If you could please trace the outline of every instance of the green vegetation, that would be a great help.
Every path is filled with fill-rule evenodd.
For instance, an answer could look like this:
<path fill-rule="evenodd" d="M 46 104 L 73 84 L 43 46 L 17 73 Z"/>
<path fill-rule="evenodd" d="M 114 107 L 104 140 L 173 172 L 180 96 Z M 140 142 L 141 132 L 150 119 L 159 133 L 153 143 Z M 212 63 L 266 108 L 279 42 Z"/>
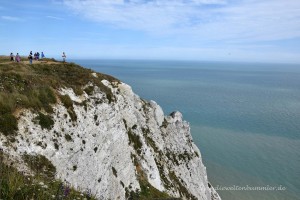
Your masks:
<path fill-rule="evenodd" d="M 125 119 L 123 119 L 123 123 L 124 123 L 126 130 L 128 128 L 127 125 L 127 123 Z"/>
<path fill-rule="evenodd" d="M 77 165 L 74 165 L 73 167 L 73 171 L 76 171 L 77 169 Z"/>
<path fill-rule="evenodd" d="M 165 188 L 168 189 L 172 188 L 173 185 L 172 184 L 166 176 L 165 177 L 164 169 L 160 162 L 155 157 L 155 161 L 159 171 L 160 176 Z"/>
<path fill-rule="evenodd" d="M 54 178 L 56 172 L 56 168 L 53 165 L 45 156 L 41 155 L 34 155 L 24 154 L 23 157 L 23 159 L 28 166 L 29 166 L 32 171 L 40 175 L 51 178 Z"/>
<path fill-rule="evenodd" d="M 88 95 L 92 95 L 94 90 L 94 86 L 89 86 L 84 89 L 84 90 Z"/>
<path fill-rule="evenodd" d="M 69 96 L 67 95 L 59 95 L 59 97 L 64 106 L 66 107 L 67 111 L 69 114 L 72 121 L 76 121 L 77 120 L 77 116 L 74 110 L 73 103 L 73 102 Z"/>
<path fill-rule="evenodd" d="M 165 118 L 164 121 L 162 123 L 161 127 L 166 128 L 167 128 L 168 124 L 167 120 Z"/>
<path fill-rule="evenodd" d="M 73 102 L 69 96 L 67 95 L 61 95 L 59 96 L 61 101 L 66 108 L 68 109 L 69 108 L 73 108 Z"/>
<path fill-rule="evenodd" d="M 65 137 L 66 141 L 72 141 L 72 137 L 68 134 L 65 134 Z"/>
<path fill-rule="evenodd" d="M 7 157 L 0 151 L 0 198 L 7 200 L 16 200 L 35 199 L 39 200 L 50 199 L 62 199 L 66 200 L 81 199 L 85 199 L 83 198 L 94 200 L 94 197 L 88 197 L 87 194 L 82 194 L 78 191 L 71 187 L 67 186 L 60 181 L 55 179 L 54 178 L 55 167 L 51 163 L 49 160 L 42 156 L 34 156 L 26 155 L 23 157 L 25 161 L 35 174 L 32 176 L 19 172 L 11 165 L 7 165 L 4 161 Z M 68 194 L 66 192 L 68 188 Z"/>
<path fill-rule="evenodd" d="M 108 75 L 97 73 L 98 78 L 92 75 L 93 71 L 79 66 L 73 63 L 66 63 L 58 62 L 53 59 L 44 59 L 40 62 L 30 65 L 28 64 L 27 59 L 22 59 L 27 61 L 19 63 L 13 62 L 9 62 L 9 57 L 0 56 L 0 132 L 6 136 L 15 134 L 18 129 L 17 127 L 16 112 L 17 111 L 23 108 L 30 109 L 34 112 L 38 112 L 42 111 L 49 114 L 53 113 L 52 105 L 56 103 L 58 95 L 60 99 L 66 107 L 70 116 L 73 121 L 76 121 L 77 117 L 73 109 L 73 103 L 68 97 L 59 95 L 56 89 L 65 88 L 72 88 L 77 95 L 83 94 L 83 88 L 90 83 L 99 88 L 106 96 L 109 103 L 113 102 L 115 100 L 110 89 L 104 85 L 101 81 L 105 79 L 111 82 L 118 82 L 120 81 Z M 86 102 L 82 104 L 87 110 Z M 47 122 L 50 122 L 49 118 Z"/>
<path fill-rule="evenodd" d="M 184 153 L 178 154 L 178 156 L 179 160 L 183 160 L 183 161 L 187 162 L 193 159 L 196 155 L 197 154 L 192 154 L 188 153 L 185 149 Z"/>
<path fill-rule="evenodd" d="M 56 150 L 59 150 L 59 146 L 57 142 L 54 142 L 54 146 Z"/>
<path fill-rule="evenodd" d="M 137 125 L 136 124 L 132 126 L 133 131 L 134 130 L 137 129 Z"/>
<path fill-rule="evenodd" d="M 94 121 L 96 122 L 98 118 L 98 115 L 94 115 Z"/>
<path fill-rule="evenodd" d="M 150 132 L 150 131 L 148 127 L 146 128 L 143 127 L 142 129 L 143 135 L 148 146 L 153 147 L 151 148 L 155 151 L 154 152 L 160 155 L 162 155 L 162 153 L 156 145 L 154 140 L 149 136 Z"/>
<path fill-rule="evenodd" d="M 139 183 L 141 188 L 140 192 L 139 190 L 135 191 L 131 190 L 130 186 L 125 188 L 126 195 L 126 199 L 135 200 L 149 200 L 154 199 L 161 200 L 170 198 L 170 196 L 166 193 L 160 191 L 153 187 L 148 181 L 146 176 L 142 170 L 140 164 L 137 164 L 136 167 Z"/>
<path fill-rule="evenodd" d="M 140 139 L 139 135 L 136 135 L 135 132 L 134 134 L 130 128 L 127 132 L 128 133 L 129 141 L 129 145 L 133 145 L 133 148 L 138 152 L 136 153 L 141 154 L 142 144 L 141 140 Z"/>
<path fill-rule="evenodd" d="M 197 199 L 194 195 L 190 194 L 186 187 L 184 186 L 182 181 L 177 177 L 173 171 L 172 170 L 169 174 L 169 178 L 170 177 L 172 181 L 175 186 L 179 191 L 181 196 L 185 196 L 188 199 L 193 200 L 197 200 Z"/>
<path fill-rule="evenodd" d="M 0 132 L 1 132 L 6 136 L 10 135 L 14 135 L 16 133 L 14 132 L 18 130 L 17 123 L 17 121 L 15 117 L 10 113 L 3 113 L 5 114 L 0 114 Z M 1 103 L 0 106 L 1 108 Z"/>
<path fill-rule="evenodd" d="M 42 128 L 43 129 L 45 128 L 49 130 L 53 127 L 54 123 L 54 121 L 53 121 L 51 116 L 47 115 L 42 114 L 44 113 L 39 112 L 37 117 L 35 119 L 39 124 Z"/>
<path fill-rule="evenodd" d="M 165 193 L 158 190 L 151 185 L 148 181 L 144 180 L 139 180 L 141 189 L 140 196 L 140 200 L 158 199 L 162 199 L 169 198 L 169 195 Z"/>
<path fill-rule="evenodd" d="M 97 152 L 98 148 L 99 147 L 95 147 L 94 150 L 95 154 Z"/>

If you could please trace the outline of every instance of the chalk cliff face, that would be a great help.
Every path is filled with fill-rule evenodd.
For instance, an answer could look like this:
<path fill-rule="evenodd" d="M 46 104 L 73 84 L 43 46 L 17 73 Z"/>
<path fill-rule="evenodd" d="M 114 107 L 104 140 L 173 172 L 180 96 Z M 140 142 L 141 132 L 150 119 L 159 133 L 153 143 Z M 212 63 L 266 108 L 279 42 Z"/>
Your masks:
<path fill-rule="evenodd" d="M 111 82 L 102 79 L 103 84 L 111 90 L 112 95 L 108 96 L 98 87 L 91 83 L 85 87 L 93 88 L 88 95 L 85 91 L 82 95 L 76 95 L 72 88 L 60 88 L 57 92 L 61 95 L 68 95 L 72 101 L 72 105 L 68 107 L 60 101 L 52 106 L 55 111 L 51 115 L 54 124 L 49 128 L 41 127 L 36 121 L 38 114 L 32 110 L 24 109 L 18 111 L 18 131 L 15 138 L 17 142 L 5 146 L 7 138 L 0 134 L 0 146 L 6 154 L 22 163 L 22 154 L 43 155 L 56 167 L 56 177 L 69 183 L 80 190 L 89 190 L 99 199 L 130 199 L 136 194 L 145 190 L 161 192 L 170 197 L 185 199 L 197 199 L 202 200 L 221 199 L 208 182 L 206 169 L 202 162 L 200 151 L 193 143 L 188 122 L 184 121 L 180 112 L 173 112 L 169 116 L 165 116 L 160 106 L 153 101 L 147 102 L 132 92 L 131 87 L 121 82 Z M 93 73 L 93 77 L 97 77 L 97 73 Z"/>

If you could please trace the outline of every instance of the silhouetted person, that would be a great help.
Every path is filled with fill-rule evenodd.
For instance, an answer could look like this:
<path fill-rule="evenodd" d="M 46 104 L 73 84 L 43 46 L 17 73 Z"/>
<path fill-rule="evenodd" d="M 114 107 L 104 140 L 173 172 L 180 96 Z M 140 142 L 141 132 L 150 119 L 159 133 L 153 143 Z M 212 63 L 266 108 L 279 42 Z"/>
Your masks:
<path fill-rule="evenodd" d="M 14 61 L 14 54 L 12 52 L 10 55 L 10 61 Z"/>
<path fill-rule="evenodd" d="M 66 56 L 64 51 L 62 55 L 63 61 L 64 63 L 66 60 Z"/>

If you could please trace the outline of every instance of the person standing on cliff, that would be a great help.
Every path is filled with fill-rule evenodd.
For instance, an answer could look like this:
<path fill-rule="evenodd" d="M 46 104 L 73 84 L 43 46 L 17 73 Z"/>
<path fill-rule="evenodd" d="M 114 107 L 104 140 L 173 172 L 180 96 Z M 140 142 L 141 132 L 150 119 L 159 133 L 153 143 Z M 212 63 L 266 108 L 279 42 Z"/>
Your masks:
<path fill-rule="evenodd" d="M 31 63 L 32 65 L 33 56 L 32 58 L 32 53 L 31 51 L 28 57 L 30 65 Z"/>
<path fill-rule="evenodd" d="M 16 62 L 20 62 L 21 60 L 21 58 L 19 54 L 17 53 L 15 58 L 16 60 Z"/>
<path fill-rule="evenodd" d="M 41 57 L 42 59 L 46 57 L 45 56 L 43 52 L 41 52 Z"/>
<path fill-rule="evenodd" d="M 66 60 L 66 55 L 64 51 L 62 55 L 63 61 L 64 63 Z"/>
<path fill-rule="evenodd" d="M 14 61 L 14 54 L 12 52 L 10 55 L 10 61 Z"/>

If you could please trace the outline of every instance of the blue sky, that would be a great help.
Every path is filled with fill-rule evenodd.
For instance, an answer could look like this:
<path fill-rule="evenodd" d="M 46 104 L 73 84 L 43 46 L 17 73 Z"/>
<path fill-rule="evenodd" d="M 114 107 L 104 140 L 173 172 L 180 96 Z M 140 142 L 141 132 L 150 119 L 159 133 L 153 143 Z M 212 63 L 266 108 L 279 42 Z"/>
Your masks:
<path fill-rule="evenodd" d="M 18 0 L 0 0 L 0 55 L 7 55 L 11 52 L 27 55 L 31 51 L 43 51 L 49 57 L 59 57 L 64 50 L 69 58 L 132 59 L 169 59 L 219 61 L 275 62 L 300 63 L 300 0 L 294 0 L 42 0 L 28 0 L 24 1 Z"/>

